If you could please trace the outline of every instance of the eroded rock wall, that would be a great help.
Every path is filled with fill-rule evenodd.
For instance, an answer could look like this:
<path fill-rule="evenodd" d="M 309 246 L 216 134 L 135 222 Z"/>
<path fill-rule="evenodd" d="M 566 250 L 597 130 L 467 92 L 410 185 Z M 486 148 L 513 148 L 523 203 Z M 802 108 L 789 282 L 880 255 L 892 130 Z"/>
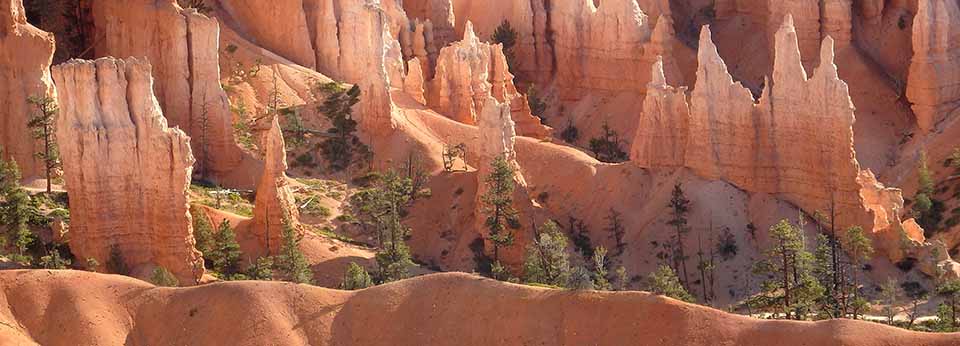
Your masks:
<path fill-rule="evenodd" d="M 919 0 L 918 10 L 913 23 L 913 55 L 909 69 L 906 94 L 917 117 L 917 124 L 920 129 L 926 131 L 932 130 L 936 124 L 952 114 L 960 105 L 960 25 L 960 6 L 955 0 Z"/>
<path fill-rule="evenodd" d="M 202 256 L 195 248 L 186 194 L 194 161 L 190 148 L 190 139 L 183 131 L 169 128 L 153 92 L 153 82 L 150 64 L 142 59 L 130 58 L 123 60 L 104 58 L 93 61 L 74 60 L 53 68 L 53 77 L 57 86 L 60 108 L 57 135 L 63 159 L 64 176 L 71 203 L 70 242 L 72 251 L 78 260 L 95 259 L 100 265 L 97 270 L 106 271 L 112 252 L 116 252 L 134 276 L 145 278 L 156 265 L 170 270 L 184 285 L 196 284 L 204 272 Z"/>
<path fill-rule="evenodd" d="M 531 114 L 525 96 L 519 93 L 514 83 L 514 76 L 511 74 L 501 45 L 481 42 L 474 32 L 472 25 L 468 21 L 466 30 L 462 40 L 442 49 L 438 61 L 435 78 L 430 82 L 427 97 L 427 104 L 433 109 L 459 122 L 472 125 L 478 124 L 479 113 L 483 111 L 487 98 L 493 96 L 498 102 L 509 103 L 512 107 L 512 118 L 518 120 L 517 131 L 520 135 L 543 138 L 548 135 L 549 129 L 542 125 L 539 120 Z"/>
<path fill-rule="evenodd" d="M 95 47 L 96 56 L 130 56 L 149 59 L 153 66 L 153 74 L 156 80 L 154 90 L 163 111 L 172 126 L 179 127 L 191 136 L 197 163 L 196 171 L 205 178 L 233 186 L 253 185 L 230 177 L 244 160 L 244 153 L 234 141 L 233 118 L 227 97 L 220 83 L 219 52 L 220 25 L 218 21 L 191 10 L 182 10 L 174 1 L 135 0 L 131 1 L 105 0 L 92 2 L 92 14 L 95 24 L 95 37 L 100 37 Z"/>
<path fill-rule="evenodd" d="M 4 160 L 14 159 L 19 164 L 23 178 L 40 177 L 44 166 L 34 155 L 38 151 L 37 143 L 27 125 L 31 116 L 37 109 L 27 101 L 30 96 L 49 96 L 53 97 L 55 93 L 49 71 L 55 47 L 53 35 L 38 29 L 27 23 L 23 6 L 21 0 L 0 0 L 0 146 Z"/>
<path fill-rule="evenodd" d="M 733 80 L 712 41 L 709 28 L 705 27 L 701 33 L 697 80 L 687 107 L 682 89 L 674 89 L 664 82 L 659 63 L 653 67 L 654 82 L 649 83 L 640 126 L 631 153 L 632 161 L 644 167 L 687 167 L 703 178 L 727 181 L 747 191 L 774 194 L 810 213 L 835 211 L 838 230 L 854 225 L 863 225 L 884 242 L 877 247 L 896 253 L 904 234 L 898 214 L 903 203 L 898 190 L 883 188 L 871 174 L 862 173 L 853 148 L 854 109 L 846 83 L 840 80 L 834 60 L 832 39 L 826 38 L 819 49 L 821 64 L 808 79 L 801 57 L 798 33 L 789 15 L 775 36 L 776 49 L 773 73 L 759 101 L 755 103 L 750 91 Z"/>

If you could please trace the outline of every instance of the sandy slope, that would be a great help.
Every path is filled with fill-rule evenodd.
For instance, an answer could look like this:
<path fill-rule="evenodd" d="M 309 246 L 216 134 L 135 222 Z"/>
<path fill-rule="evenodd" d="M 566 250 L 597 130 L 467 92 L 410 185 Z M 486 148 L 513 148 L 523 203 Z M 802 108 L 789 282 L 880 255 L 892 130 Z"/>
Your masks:
<path fill-rule="evenodd" d="M 233 282 L 178 289 L 160 288 L 129 278 L 74 271 L 33 270 L 0 272 L 0 345 L 91 345 L 298 345 L 624 345 L 628 344 L 655 345 L 958 345 L 960 334 L 931 334 L 915 333 L 866 322 L 851 321 L 807 322 L 763 321 L 675 301 L 641 292 L 615 293 L 560 291 L 508 284 L 459 273 L 430 275 L 356 292 L 349 292 L 274 282 Z"/>

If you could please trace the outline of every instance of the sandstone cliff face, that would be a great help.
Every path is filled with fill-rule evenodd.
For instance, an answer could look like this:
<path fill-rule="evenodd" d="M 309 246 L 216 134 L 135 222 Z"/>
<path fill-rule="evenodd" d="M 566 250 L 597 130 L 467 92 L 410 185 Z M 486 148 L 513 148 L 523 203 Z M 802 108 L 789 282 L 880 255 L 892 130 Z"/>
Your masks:
<path fill-rule="evenodd" d="M 36 107 L 29 104 L 26 99 L 31 96 L 55 96 L 49 71 L 55 46 L 53 35 L 40 30 L 27 23 L 22 2 L 18 0 L 0 0 L 0 145 L 3 151 L 3 160 L 15 159 L 18 164 L 24 178 L 39 177 L 43 171 L 42 162 L 36 159 L 37 143 L 27 125 L 31 115 L 36 112 Z"/>
<path fill-rule="evenodd" d="M 514 78 L 510 72 L 500 44 L 483 43 L 474 33 L 472 25 L 468 22 L 463 40 L 441 50 L 436 69 L 436 77 L 430 82 L 427 97 L 427 105 L 441 113 L 461 123 L 477 125 L 479 113 L 483 111 L 487 98 L 494 97 L 497 101 L 513 105 L 512 110 L 513 118 L 519 120 L 517 130 L 521 135 L 542 138 L 546 137 L 549 131 L 539 120 L 531 114 L 525 97 L 518 92 L 513 82 Z"/>
<path fill-rule="evenodd" d="M 101 264 L 98 270 L 105 270 L 112 251 L 117 251 L 135 276 L 147 277 L 153 266 L 161 266 L 171 271 L 181 283 L 188 285 L 197 283 L 204 271 L 201 255 L 195 248 L 186 194 L 194 161 L 190 149 L 190 140 L 182 131 L 169 128 L 152 90 L 151 65 L 144 60 L 103 58 L 95 61 L 74 61 L 54 67 L 53 75 L 56 82 L 61 109 L 57 126 L 57 135 L 63 158 L 64 175 L 71 203 L 71 250 L 78 259 L 93 258 Z"/>
<path fill-rule="evenodd" d="M 262 140 L 262 147 L 264 151 L 265 169 L 256 190 L 256 195 L 253 222 L 253 233 L 261 244 L 265 248 L 272 254 L 278 253 L 281 243 L 284 222 L 288 222 L 290 227 L 298 228 L 298 210 L 293 195 L 288 186 L 287 177 L 285 172 L 287 168 L 285 145 L 278 119 L 274 118 L 270 128 Z"/>
<path fill-rule="evenodd" d="M 854 110 L 846 84 L 839 79 L 833 55 L 834 49 L 831 38 L 825 39 L 819 51 L 821 64 L 808 79 L 802 63 L 797 32 L 789 15 L 775 37 L 776 45 L 774 71 L 759 102 L 755 104 L 750 92 L 732 79 L 711 38 L 709 28 L 704 28 L 701 34 L 697 80 L 687 109 L 682 91 L 668 86 L 663 82 L 660 64 L 653 65 L 654 81 L 648 87 L 640 128 L 631 153 L 633 161 L 645 167 L 688 167 L 703 178 L 727 181 L 747 191 L 774 194 L 810 213 L 836 208 L 838 229 L 853 225 L 865 225 L 887 243 L 877 246 L 894 251 L 899 248 L 902 232 L 898 215 L 903 203 L 898 190 L 887 190 L 869 174 L 861 174 L 853 147 Z"/>
<path fill-rule="evenodd" d="M 960 106 L 960 49 L 960 28 L 957 24 L 960 20 L 960 5 L 954 0 L 919 0 L 918 10 L 913 23 L 913 55 L 910 65 L 907 86 L 907 96 L 917 117 L 917 125 L 921 130 L 929 131 L 939 122 L 947 117 Z"/>
<path fill-rule="evenodd" d="M 270 2 L 243 0 L 218 0 L 219 14 L 225 17 L 225 22 L 240 28 L 238 33 L 255 43 L 259 43 L 294 62 L 302 63 L 336 80 L 359 85 L 363 93 L 357 114 L 362 132 L 373 138 L 384 136 L 396 127 L 392 116 L 395 110 L 390 98 L 390 85 L 387 57 L 390 45 L 399 40 L 404 51 L 414 52 L 412 44 L 419 41 L 413 38 L 410 24 L 398 3 L 393 0 L 298 0 L 275 6 Z M 275 7 L 267 11 L 257 11 L 258 7 Z M 284 24 L 277 24 L 278 20 L 288 22 Z M 243 28 L 259 28 L 244 31 Z M 426 39 L 422 39 L 425 45 L 429 44 Z"/>
<path fill-rule="evenodd" d="M 161 106 L 171 125 L 179 127 L 191 136 L 197 163 L 196 171 L 205 177 L 229 185 L 248 185 L 228 177 L 239 167 L 245 155 L 235 142 L 233 130 L 233 118 L 226 95 L 220 83 L 219 52 L 220 27 L 218 21 L 189 10 L 181 10 L 173 0 L 156 1 L 148 0 L 121 1 L 115 0 L 93 1 L 92 12 L 96 28 L 95 35 L 102 38 L 95 47 L 96 56 L 134 56 L 148 59 L 152 64 L 156 82 L 154 89 Z"/>

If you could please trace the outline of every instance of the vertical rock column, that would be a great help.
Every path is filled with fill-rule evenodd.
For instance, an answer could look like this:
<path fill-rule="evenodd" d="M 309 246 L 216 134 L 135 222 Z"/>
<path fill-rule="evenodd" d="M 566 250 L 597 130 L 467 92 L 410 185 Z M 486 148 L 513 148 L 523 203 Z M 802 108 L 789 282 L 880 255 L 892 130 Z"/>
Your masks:
<path fill-rule="evenodd" d="M 277 254 L 280 248 L 281 234 L 284 227 L 288 226 L 298 230 L 298 212 L 293 194 L 289 189 L 286 173 L 287 167 L 285 145 L 278 119 L 274 117 L 270 130 L 265 134 L 262 145 L 265 155 L 265 169 L 256 190 L 256 194 L 253 223 L 253 232 L 261 244 L 272 254 Z"/>
<path fill-rule="evenodd" d="M 918 11 L 914 18 L 913 33 L 913 55 L 910 66 L 907 84 L 907 96 L 917 117 L 918 128 L 925 131 L 931 130 L 940 121 L 944 119 L 960 106 L 960 25 L 960 5 L 954 0 L 919 0 Z"/>
<path fill-rule="evenodd" d="M 171 272 L 185 285 L 196 284 L 204 272 L 202 256 L 196 249 L 186 193 L 194 160 L 190 150 L 190 139 L 181 130 L 169 128 L 153 92 L 153 82 L 150 64 L 143 60 L 103 58 L 95 61 L 72 61 L 52 68 L 61 108 L 57 129 L 71 209 L 71 249 L 78 260 L 95 259 L 100 265 L 99 270 L 105 270 L 115 252 L 135 277 L 147 277 L 154 266 L 162 266 Z"/>
<path fill-rule="evenodd" d="M 13 159 L 17 161 L 24 178 L 39 177 L 43 171 L 42 164 L 34 155 L 37 149 L 37 143 L 27 125 L 31 114 L 36 112 L 36 107 L 26 102 L 29 96 L 54 96 L 54 91 L 49 71 L 54 52 L 54 35 L 40 30 L 27 23 L 21 0 L 0 0 L 0 145 L 3 149 L 3 160 Z"/>

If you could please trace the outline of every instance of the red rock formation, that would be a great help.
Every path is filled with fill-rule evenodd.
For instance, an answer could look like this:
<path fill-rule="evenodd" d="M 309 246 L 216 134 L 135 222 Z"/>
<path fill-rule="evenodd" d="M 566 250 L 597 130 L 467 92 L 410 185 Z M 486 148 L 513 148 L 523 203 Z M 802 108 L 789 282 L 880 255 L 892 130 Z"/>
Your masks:
<path fill-rule="evenodd" d="M 917 14 L 914 18 L 913 33 L 913 49 L 914 53 L 910 66 L 907 84 L 907 96 L 917 117 L 917 124 L 920 129 L 926 131 L 932 130 L 934 126 L 955 111 L 960 104 L 960 56 L 957 52 L 960 48 L 960 28 L 957 24 L 960 20 L 960 5 L 954 0 L 919 0 Z"/>
<path fill-rule="evenodd" d="M 232 186 L 252 186 L 253 182 L 233 175 L 244 159 L 250 160 L 234 141 L 233 118 L 226 95 L 220 84 L 219 51 L 220 30 L 218 21 L 197 13 L 193 10 L 183 10 L 172 0 L 157 2 L 150 0 L 120 1 L 116 0 L 94 1 L 92 8 L 96 37 L 102 37 L 95 47 L 96 56 L 130 56 L 147 58 L 153 65 L 153 73 L 156 79 L 155 91 L 161 106 L 171 125 L 179 127 L 191 136 L 197 163 L 196 170 L 207 178 Z"/>
<path fill-rule="evenodd" d="M 196 284 L 204 272 L 201 254 L 195 249 L 186 193 L 194 160 L 190 150 L 190 140 L 181 130 L 169 128 L 154 94 L 150 64 L 143 60 L 103 58 L 96 61 L 73 61 L 53 68 L 61 109 L 57 130 L 64 168 L 64 175 L 71 203 L 71 249 L 77 259 L 96 259 L 100 264 L 97 270 L 105 270 L 112 251 L 117 251 L 135 276 L 147 277 L 153 266 L 162 266 L 176 275 L 182 285 Z"/>
<path fill-rule="evenodd" d="M 644 167 L 687 167 L 703 178 L 727 181 L 747 191 L 774 194 L 810 213 L 836 209 L 838 230 L 853 225 L 866 225 L 882 243 L 876 246 L 897 257 L 904 236 L 913 237 L 912 233 L 903 231 L 898 214 L 904 204 L 898 190 L 888 189 L 877 183 L 871 172 L 862 173 L 853 148 L 854 109 L 845 83 L 840 80 L 834 62 L 832 38 L 825 39 L 821 48 L 821 64 L 808 80 L 801 60 L 797 33 L 789 16 L 777 34 L 773 78 L 769 80 L 759 103 L 755 104 L 750 91 L 734 82 L 711 39 L 709 28 L 705 27 L 701 34 L 697 81 L 690 98 L 689 111 L 685 103 L 683 92 L 665 84 L 659 63 L 653 69 L 654 80 L 648 87 L 641 123 L 631 154 L 632 160 Z M 924 242 L 921 235 L 916 243 Z"/>
<path fill-rule="evenodd" d="M 286 173 L 287 167 L 285 145 L 278 119 L 274 117 L 270 129 L 263 139 L 262 147 L 265 154 L 265 169 L 256 190 L 256 195 L 253 222 L 253 233 L 263 246 L 272 254 L 276 254 L 280 248 L 284 223 L 288 222 L 290 227 L 298 230 L 298 209 L 291 191 L 289 190 Z"/>
<path fill-rule="evenodd" d="M 309 44 L 304 44 L 311 42 L 311 31 L 317 28 L 308 28 L 307 16 L 304 10 L 305 6 L 317 2 L 312 0 L 274 1 L 246 0 L 219 1 L 223 8 L 236 23 L 234 27 L 241 35 L 250 38 L 252 42 L 304 67 L 317 68 L 317 57 Z"/>
<path fill-rule="evenodd" d="M 492 96 L 500 102 L 513 104 L 513 118 L 520 120 L 517 130 L 521 135 L 542 138 L 547 137 L 549 130 L 536 117 L 532 116 L 524 96 L 517 91 L 500 44 L 484 43 L 473 33 L 472 24 L 468 23 L 463 40 L 442 49 L 438 61 L 435 78 L 430 82 L 427 97 L 428 105 L 439 112 L 461 123 L 475 125 L 488 97 Z"/>
<path fill-rule="evenodd" d="M 21 0 L 0 0 L 0 147 L 3 151 L 3 160 L 13 159 L 17 161 L 24 178 L 38 177 L 43 170 L 42 163 L 34 155 L 37 151 L 36 143 L 27 124 L 31 114 L 36 113 L 36 107 L 26 102 L 29 96 L 55 96 L 49 71 L 54 51 L 54 40 L 53 35 L 40 30 L 27 23 Z"/>
<path fill-rule="evenodd" d="M 425 97 L 424 80 L 424 75 L 419 58 L 414 58 L 408 62 L 408 67 L 409 69 L 405 77 L 403 86 L 404 92 L 410 95 L 421 104 L 426 104 L 427 102 Z"/>

